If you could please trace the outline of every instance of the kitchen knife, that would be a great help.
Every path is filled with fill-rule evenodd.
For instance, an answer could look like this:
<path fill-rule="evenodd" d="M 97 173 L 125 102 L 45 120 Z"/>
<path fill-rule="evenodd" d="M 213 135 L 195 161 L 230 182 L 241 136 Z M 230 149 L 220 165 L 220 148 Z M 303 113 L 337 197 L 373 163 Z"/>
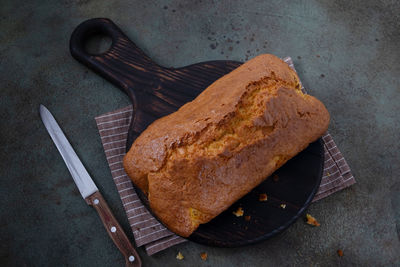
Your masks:
<path fill-rule="evenodd" d="M 44 106 L 40 104 L 40 116 L 48 132 L 60 153 L 78 188 L 80 193 L 87 203 L 88 205 L 93 206 L 98 213 L 109 235 L 122 254 L 124 255 L 126 262 L 126 266 L 141 266 L 141 259 L 121 227 L 113 215 L 106 202 L 75 152 L 61 129 L 48 109 Z"/>

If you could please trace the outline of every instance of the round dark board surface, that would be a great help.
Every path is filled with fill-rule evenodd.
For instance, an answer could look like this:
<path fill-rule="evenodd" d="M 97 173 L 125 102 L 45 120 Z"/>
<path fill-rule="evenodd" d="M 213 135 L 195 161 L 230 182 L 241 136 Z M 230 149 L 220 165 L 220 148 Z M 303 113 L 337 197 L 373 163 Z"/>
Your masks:
<path fill-rule="evenodd" d="M 93 70 L 126 92 L 132 101 L 134 110 L 127 141 L 127 150 L 131 147 L 133 142 L 147 126 L 157 119 L 175 111 L 184 104 L 193 99 L 213 82 L 242 64 L 235 61 L 211 61 L 195 64 L 177 69 L 163 67 L 158 65 L 147 56 L 109 19 L 99 18 L 83 22 L 73 31 L 70 42 L 70 50 L 73 57 Z M 272 176 L 279 177 L 278 180 L 269 178 L 225 211 L 208 223 L 200 226 L 188 239 L 199 243 L 216 246 L 231 247 L 246 245 L 267 239 L 284 230 L 296 220 L 305 210 L 311 202 L 319 187 L 322 176 L 324 157 L 322 140 L 317 140 L 275 172 Z M 87 53 L 85 49 L 85 42 L 92 34 L 103 34 L 111 37 L 112 43 L 110 48 L 102 54 L 94 55 Z M 231 213 L 239 207 L 243 207 L 245 217 L 236 217 Z M 135 187 L 139 196 L 151 212 L 147 199 L 141 191 Z M 262 203 L 258 200 L 260 193 L 267 193 L 268 200 Z M 244 220 L 249 214 L 250 220 Z"/>

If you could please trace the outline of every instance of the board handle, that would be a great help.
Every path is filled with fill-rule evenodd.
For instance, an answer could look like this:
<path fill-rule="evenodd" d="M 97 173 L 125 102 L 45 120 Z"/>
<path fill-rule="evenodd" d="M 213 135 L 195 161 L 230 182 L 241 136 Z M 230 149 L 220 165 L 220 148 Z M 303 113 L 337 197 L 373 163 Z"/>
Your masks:
<path fill-rule="evenodd" d="M 94 18 L 83 22 L 75 28 L 71 36 L 70 41 L 70 50 L 71 54 L 74 58 L 94 71 L 121 89 L 128 95 L 132 102 L 133 106 L 133 115 L 126 145 L 128 150 L 135 139 L 148 125 L 151 122 L 160 116 L 154 116 L 150 118 L 146 110 L 152 109 L 153 106 L 160 106 L 162 105 L 151 100 L 151 95 L 154 95 L 154 91 L 160 88 L 161 80 L 159 75 L 167 70 L 156 64 L 123 33 L 110 19 L 104 18 Z M 91 54 L 86 51 L 85 46 L 86 41 L 92 36 L 97 34 L 102 34 L 110 37 L 112 41 L 110 48 L 102 54 Z"/>
<path fill-rule="evenodd" d="M 156 64 L 140 49 L 109 19 L 105 18 L 94 18 L 83 22 L 75 28 L 71 36 L 70 41 L 70 50 L 71 54 L 74 58 L 99 74 L 123 90 L 133 99 L 136 99 L 132 89 L 134 85 L 136 90 L 151 90 L 157 82 L 155 78 L 162 68 Z M 87 39 L 96 34 L 103 34 L 110 37 L 112 41 L 111 47 L 103 53 L 99 54 L 91 54 L 86 51 L 85 46 Z"/>

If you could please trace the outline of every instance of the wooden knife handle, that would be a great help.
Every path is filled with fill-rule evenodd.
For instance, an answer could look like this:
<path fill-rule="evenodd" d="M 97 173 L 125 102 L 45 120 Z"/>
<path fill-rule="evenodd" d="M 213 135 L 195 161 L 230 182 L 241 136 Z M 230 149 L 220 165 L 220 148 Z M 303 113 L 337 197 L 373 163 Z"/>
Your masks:
<path fill-rule="evenodd" d="M 142 265 L 139 255 L 134 248 L 132 244 L 115 218 L 112 213 L 106 202 L 99 191 L 98 191 L 85 199 L 87 203 L 95 208 L 99 215 L 109 235 L 122 254 L 124 255 L 126 262 L 126 266 L 130 266 L 139 267 Z"/>

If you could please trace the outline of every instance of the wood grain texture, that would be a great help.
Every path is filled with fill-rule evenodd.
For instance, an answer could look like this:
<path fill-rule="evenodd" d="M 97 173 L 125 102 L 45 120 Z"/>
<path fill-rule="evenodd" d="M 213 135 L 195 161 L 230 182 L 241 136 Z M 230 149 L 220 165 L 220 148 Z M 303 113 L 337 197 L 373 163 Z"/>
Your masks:
<path fill-rule="evenodd" d="M 134 110 L 126 146 L 128 151 L 134 141 L 147 126 L 157 119 L 173 112 L 187 102 L 192 100 L 214 81 L 241 65 L 241 62 L 231 61 L 211 61 L 199 63 L 176 69 L 163 67 L 155 63 L 146 55 L 109 19 L 100 18 L 86 21 L 79 25 L 72 34 L 70 42 L 70 48 L 72 56 L 126 92 L 132 101 Z M 239 201 L 230 208 L 208 223 L 199 227 L 188 239 L 208 245 L 228 247 L 246 245 L 270 238 L 285 229 L 301 216 L 310 203 L 319 187 L 322 175 L 324 158 L 322 141 L 318 140 L 282 167 L 276 173 L 280 177 L 278 182 L 268 179 Z M 90 35 L 99 33 L 109 35 L 112 40 L 111 49 L 99 55 L 88 54 L 84 49 L 84 43 Z M 239 206 L 243 207 L 245 214 L 250 216 L 250 220 L 235 216 L 231 213 Z M 269 200 L 265 202 L 258 201 L 258 193 L 268 193 Z M 149 209 L 146 197 L 136 188 L 139 196 Z M 280 204 L 287 205 L 283 209 Z"/>
<path fill-rule="evenodd" d="M 125 258 L 126 266 L 139 267 L 142 265 L 141 260 L 139 255 L 126 235 L 116 219 L 113 215 L 111 211 L 99 190 L 85 199 L 87 203 L 95 208 L 99 215 L 108 234 Z"/>
<path fill-rule="evenodd" d="M 214 81 L 238 67 L 241 63 L 233 61 L 213 61 L 195 64 L 185 67 L 176 69 L 163 67 L 156 64 L 137 47 L 134 43 L 130 41 L 114 23 L 107 19 L 94 19 L 84 22 L 76 28 L 71 37 L 70 44 L 70 50 L 73 57 L 93 70 L 126 92 L 133 102 L 134 110 L 134 116 L 131 123 L 127 144 L 129 149 L 135 138 L 151 123 L 158 118 L 170 114 L 187 102 L 192 100 Z M 103 54 L 95 55 L 88 54 L 84 47 L 85 41 L 93 34 L 102 34 L 109 35 L 112 40 L 111 48 Z"/>

